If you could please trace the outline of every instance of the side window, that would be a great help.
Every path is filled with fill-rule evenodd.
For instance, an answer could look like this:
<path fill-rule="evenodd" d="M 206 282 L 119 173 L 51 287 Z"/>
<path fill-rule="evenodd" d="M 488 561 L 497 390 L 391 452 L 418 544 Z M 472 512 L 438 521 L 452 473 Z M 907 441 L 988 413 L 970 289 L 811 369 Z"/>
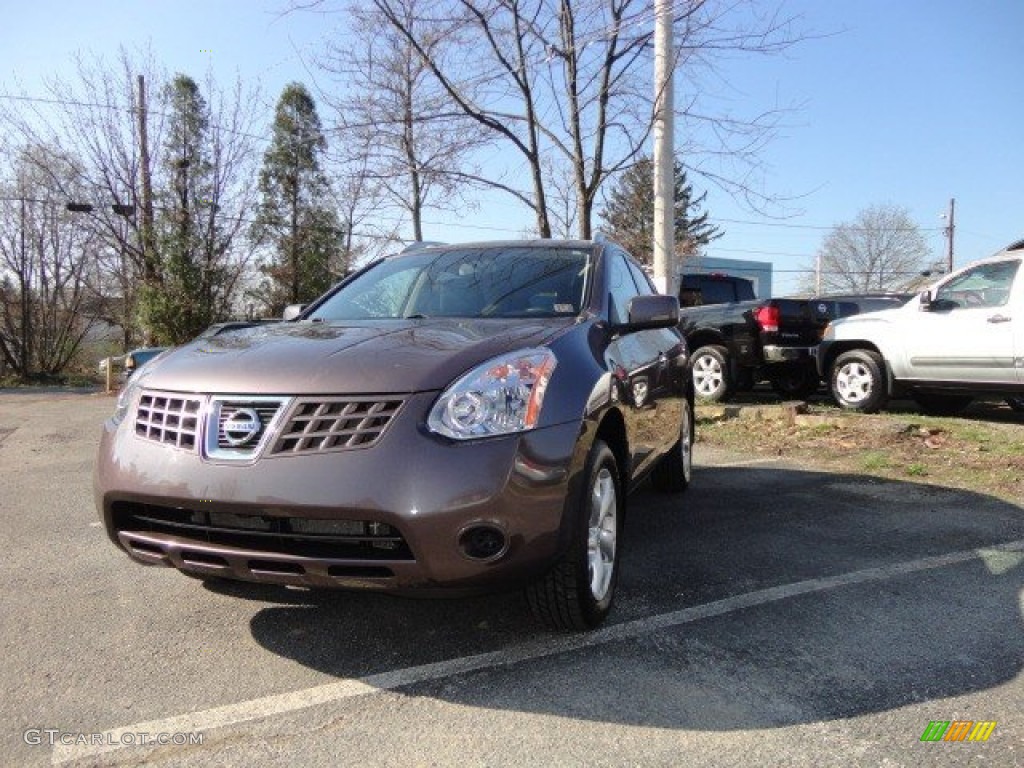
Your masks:
<path fill-rule="evenodd" d="M 627 259 L 626 263 L 633 277 L 636 286 L 638 290 L 639 295 L 653 295 L 657 293 L 651 281 L 647 275 L 634 261 Z"/>
<path fill-rule="evenodd" d="M 637 294 L 637 290 L 630 272 L 622 255 L 616 252 L 608 252 L 607 257 L 608 261 L 609 321 L 613 324 L 625 323 L 628 317 L 628 301 Z"/>
<path fill-rule="evenodd" d="M 1005 261 L 987 264 L 982 264 L 959 275 L 940 286 L 936 292 L 933 304 L 939 309 L 979 308 L 992 308 L 1006 305 L 1008 301 L 1014 278 L 1020 266 L 1020 261 Z"/>

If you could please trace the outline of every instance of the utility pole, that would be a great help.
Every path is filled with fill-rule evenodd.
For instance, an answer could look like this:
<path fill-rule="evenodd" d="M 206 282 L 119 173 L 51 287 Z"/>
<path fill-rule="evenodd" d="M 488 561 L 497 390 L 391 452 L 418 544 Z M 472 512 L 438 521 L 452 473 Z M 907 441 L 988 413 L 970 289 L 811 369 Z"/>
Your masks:
<path fill-rule="evenodd" d="M 653 249 L 654 282 L 659 291 L 668 294 L 676 294 L 676 277 L 674 227 L 674 107 L 673 54 L 673 5 L 671 0 L 655 0 L 655 52 L 654 73 L 655 105 L 653 139 L 654 143 L 654 216 Z"/>
<path fill-rule="evenodd" d="M 139 136 L 141 196 L 141 241 L 145 280 L 149 284 L 154 283 L 157 276 L 155 244 L 153 240 L 154 230 L 154 218 L 150 161 L 148 141 L 147 112 L 144 75 L 137 75 L 138 87 L 137 128 Z"/>
<path fill-rule="evenodd" d="M 23 192 L 20 201 L 20 252 L 19 277 L 19 286 L 21 293 L 21 375 L 27 377 L 30 371 L 31 359 L 30 345 L 32 340 L 31 328 L 32 324 L 31 311 L 31 292 L 29 283 L 27 278 L 29 274 L 25 229 L 26 225 L 26 200 Z"/>
<path fill-rule="evenodd" d="M 952 273 L 954 262 L 954 243 L 955 221 L 955 199 L 951 197 L 949 205 L 949 211 L 947 217 L 948 223 L 944 231 L 947 241 L 946 268 L 947 274 Z"/>
<path fill-rule="evenodd" d="M 820 252 L 816 255 L 815 270 L 815 295 L 820 296 L 822 292 L 822 256 Z"/>

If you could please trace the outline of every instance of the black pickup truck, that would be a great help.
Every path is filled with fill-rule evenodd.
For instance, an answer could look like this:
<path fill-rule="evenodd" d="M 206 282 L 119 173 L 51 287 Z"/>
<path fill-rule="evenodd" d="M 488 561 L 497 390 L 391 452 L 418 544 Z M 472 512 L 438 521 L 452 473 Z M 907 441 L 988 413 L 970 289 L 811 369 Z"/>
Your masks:
<path fill-rule="evenodd" d="M 814 355 L 825 328 L 831 319 L 900 306 L 910 298 L 909 294 L 886 293 L 826 296 L 804 299 L 795 298 L 755 299 L 752 281 L 739 277 L 713 273 L 683 274 L 680 285 L 680 329 L 690 346 L 696 397 L 703 402 L 725 401 L 733 392 L 751 389 L 757 382 L 767 380 L 779 395 L 786 398 L 803 398 L 816 391 L 821 383 L 816 370 Z"/>

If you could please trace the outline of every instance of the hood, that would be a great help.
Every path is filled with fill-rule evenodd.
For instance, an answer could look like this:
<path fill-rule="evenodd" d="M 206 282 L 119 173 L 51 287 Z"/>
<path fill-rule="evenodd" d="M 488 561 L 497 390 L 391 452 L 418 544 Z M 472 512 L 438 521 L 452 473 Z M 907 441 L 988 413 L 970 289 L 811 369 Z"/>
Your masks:
<path fill-rule="evenodd" d="M 194 341 L 170 352 L 146 367 L 146 388 L 222 394 L 349 394 L 406 393 L 444 389 L 460 374 L 498 354 L 541 344 L 575 323 L 575 319 L 535 320 L 436 318 L 432 319 L 364 321 L 339 324 L 292 322 L 244 329 Z"/>
<path fill-rule="evenodd" d="M 899 320 L 908 310 L 918 312 L 918 306 L 915 299 L 911 299 L 905 306 L 889 309 L 879 310 L 845 317 L 833 320 L 828 324 L 827 329 L 836 335 L 857 332 L 853 330 L 870 325 L 888 324 Z"/>

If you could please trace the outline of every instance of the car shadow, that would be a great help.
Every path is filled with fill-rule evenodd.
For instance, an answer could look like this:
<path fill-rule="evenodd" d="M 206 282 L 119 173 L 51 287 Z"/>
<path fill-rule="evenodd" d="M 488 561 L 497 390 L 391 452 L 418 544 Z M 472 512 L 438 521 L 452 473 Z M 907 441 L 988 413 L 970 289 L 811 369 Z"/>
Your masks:
<path fill-rule="evenodd" d="M 471 706 L 667 728 L 727 730 L 772 727 L 842 718 L 988 689 L 1016 678 L 1024 661 L 1020 592 L 1024 584 L 1023 551 L 998 551 L 996 545 L 1024 540 L 1024 515 L 1019 507 L 979 494 L 867 477 L 759 466 L 699 468 L 692 488 L 683 496 L 663 496 L 645 488 L 631 498 L 617 603 L 609 624 L 623 626 L 622 635 L 552 654 L 536 653 L 513 666 L 427 678 L 401 691 Z M 217 587 L 218 591 L 273 602 L 253 615 L 250 631 L 262 648 L 337 678 L 363 677 L 483 653 L 563 643 L 568 636 L 545 631 L 534 622 L 521 595 L 514 593 L 470 599 L 415 600 L 368 593 L 301 592 L 243 585 Z M 677 612 L 739 596 L 750 595 L 749 605 L 690 621 Z M 779 596 L 771 589 L 795 583 L 807 586 L 800 595 Z M 656 629 L 652 617 L 677 617 Z M 948 562 L 932 559 L 962 552 Z"/>

